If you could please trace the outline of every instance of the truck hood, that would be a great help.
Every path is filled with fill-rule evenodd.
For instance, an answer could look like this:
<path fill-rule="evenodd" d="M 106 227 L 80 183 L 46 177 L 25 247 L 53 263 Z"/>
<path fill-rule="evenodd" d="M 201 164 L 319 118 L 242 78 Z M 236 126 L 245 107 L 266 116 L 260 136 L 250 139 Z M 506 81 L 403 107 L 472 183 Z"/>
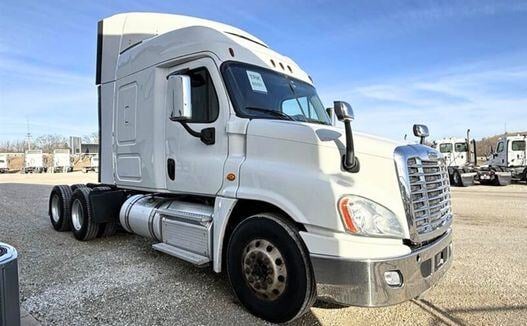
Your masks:
<path fill-rule="evenodd" d="M 313 144 L 314 145 L 328 147 L 337 147 L 341 150 L 345 149 L 345 130 L 339 127 L 292 121 L 260 119 L 253 119 L 250 124 L 247 133 L 251 135 L 289 141 Z M 357 154 L 370 155 L 389 159 L 393 159 L 394 155 L 394 150 L 399 144 L 391 140 L 358 132 L 353 132 L 355 150 Z"/>

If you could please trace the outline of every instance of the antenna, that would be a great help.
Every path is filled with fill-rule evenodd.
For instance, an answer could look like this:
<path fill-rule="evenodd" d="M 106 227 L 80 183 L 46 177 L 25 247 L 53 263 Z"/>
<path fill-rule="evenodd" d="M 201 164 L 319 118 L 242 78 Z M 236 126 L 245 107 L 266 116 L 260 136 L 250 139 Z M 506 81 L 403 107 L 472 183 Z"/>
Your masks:
<path fill-rule="evenodd" d="M 27 126 L 27 132 L 26 137 L 27 135 L 27 140 L 28 150 L 31 150 L 31 136 L 29 124 L 29 119 L 26 118 Z"/>

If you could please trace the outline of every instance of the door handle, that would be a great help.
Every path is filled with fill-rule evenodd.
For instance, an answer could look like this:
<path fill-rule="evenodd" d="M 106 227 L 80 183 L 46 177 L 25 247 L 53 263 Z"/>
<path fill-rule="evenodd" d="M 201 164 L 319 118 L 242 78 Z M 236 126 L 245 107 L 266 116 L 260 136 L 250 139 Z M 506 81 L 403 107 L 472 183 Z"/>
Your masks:
<path fill-rule="evenodd" d="M 170 179 L 173 180 L 175 179 L 175 160 L 171 158 L 170 157 L 167 161 L 167 174 Z"/>

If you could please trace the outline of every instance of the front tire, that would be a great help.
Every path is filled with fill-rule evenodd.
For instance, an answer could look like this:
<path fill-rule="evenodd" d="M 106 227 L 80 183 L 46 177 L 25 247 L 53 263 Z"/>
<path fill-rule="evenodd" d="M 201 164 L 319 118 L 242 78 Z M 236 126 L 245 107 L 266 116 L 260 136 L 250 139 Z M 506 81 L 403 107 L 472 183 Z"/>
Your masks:
<path fill-rule="evenodd" d="M 307 250 L 295 226 L 282 217 L 276 214 L 267 213 L 252 216 L 242 221 L 234 230 L 229 240 L 227 251 L 227 270 L 229 279 L 235 294 L 248 311 L 257 316 L 270 322 L 279 323 L 287 322 L 299 317 L 308 311 L 316 299 L 316 287 L 314 275 Z"/>
<path fill-rule="evenodd" d="M 69 231 L 71 228 L 71 208 L 70 203 L 72 195 L 72 189 L 67 185 L 58 185 L 54 186 L 51 192 L 49 202 L 49 209 L 48 211 L 51 223 L 54 229 L 61 232 L 65 231 Z"/>
<path fill-rule="evenodd" d="M 99 224 L 96 224 L 93 220 L 93 213 L 89 198 L 89 195 L 92 189 L 85 187 L 78 187 L 73 193 L 71 200 L 71 212 L 72 230 L 76 240 L 85 241 L 93 239 L 99 234 Z"/>

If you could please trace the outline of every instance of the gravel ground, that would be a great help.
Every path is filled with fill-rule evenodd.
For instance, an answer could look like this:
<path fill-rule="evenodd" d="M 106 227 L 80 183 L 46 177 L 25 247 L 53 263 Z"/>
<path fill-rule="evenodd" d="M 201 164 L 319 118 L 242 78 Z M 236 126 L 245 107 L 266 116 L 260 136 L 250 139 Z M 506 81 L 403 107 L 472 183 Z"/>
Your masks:
<path fill-rule="evenodd" d="M 34 184 L 39 183 L 54 184 L 58 175 L 11 176 L 0 178 L 0 240 L 14 245 L 19 252 L 20 284 L 22 307 L 43 324 L 58 325 L 153 325 L 266 324 L 245 311 L 235 300 L 224 275 L 217 275 L 207 268 L 199 269 L 182 261 L 151 249 L 151 242 L 134 235 L 120 234 L 113 237 L 86 242 L 77 242 L 70 233 L 58 233 L 52 229 L 47 216 L 48 196 L 51 186 Z M 527 185 L 513 185 L 499 188 L 478 186 L 453 190 L 455 256 L 452 268 L 438 286 L 427 293 L 421 299 L 386 308 L 334 308 L 318 302 L 305 317 L 293 323 L 310 325 L 389 324 L 415 324 L 419 325 L 448 324 L 488 324 L 527 325 L 527 281 L 524 275 L 527 268 Z M 94 182 L 94 174 L 68 174 L 70 183 Z"/>

